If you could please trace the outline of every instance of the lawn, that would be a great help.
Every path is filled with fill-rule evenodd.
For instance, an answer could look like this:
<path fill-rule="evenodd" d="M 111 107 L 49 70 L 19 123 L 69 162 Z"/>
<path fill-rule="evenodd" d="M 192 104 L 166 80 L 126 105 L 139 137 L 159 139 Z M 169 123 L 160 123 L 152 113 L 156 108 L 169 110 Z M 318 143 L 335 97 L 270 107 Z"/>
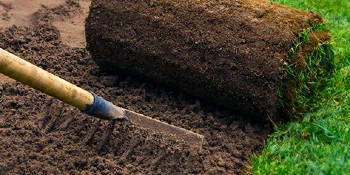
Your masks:
<path fill-rule="evenodd" d="M 317 11 L 323 16 L 333 37 L 332 44 L 335 54 L 335 72 L 326 79 L 324 88 L 316 91 L 312 97 L 312 100 L 306 100 L 310 110 L 303 113 L 303 117 L 279 126 L 266 142 L 261 154 L 252 156 L 252 165 L 251 169 L 253 174 L 350 174 L 350 68 L 350 0 L 273 0 L 276 2 L 292 7 L 300 9 Z"/>

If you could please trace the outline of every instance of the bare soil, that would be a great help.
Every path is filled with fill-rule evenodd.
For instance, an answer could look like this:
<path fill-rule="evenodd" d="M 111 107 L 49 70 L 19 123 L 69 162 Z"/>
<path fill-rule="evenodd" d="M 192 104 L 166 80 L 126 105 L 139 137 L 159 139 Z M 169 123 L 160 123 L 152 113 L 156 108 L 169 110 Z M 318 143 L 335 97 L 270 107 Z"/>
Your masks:
<path fill-rule="evenodd" d="M 109 129 L 109 123 L 83 114 L 78 110 L 22 84 L 0 75 L 0 174 L 246 174 L 250 165 L 250 156 L 254 153 L 258 153 L 263 146 L 264 141 L 272 131 L 269 124 L 255 121 L 214 105 L 207 103 L 180 91 L 166 89 L 147 81 L 121 74 L 111 75 L 101 72 L 87 51 L 83 48 L 84 42 L 83 21 L 87 14 L 88 1 L 84 0 L 29 1 L 5 0 L 0 0 L 0 27 L 0 47 L 21 57 L 81 87 L 92 91 L 117 105 L 195 132 L 206 136 L 201 152 L 196 152 L 187 148 L 185 144 L 164 142 L 161 135 L 151 135 L 131 124 L 126 122 L 117 122 L 112 127 L 111 135 L 104 135 Z"/>

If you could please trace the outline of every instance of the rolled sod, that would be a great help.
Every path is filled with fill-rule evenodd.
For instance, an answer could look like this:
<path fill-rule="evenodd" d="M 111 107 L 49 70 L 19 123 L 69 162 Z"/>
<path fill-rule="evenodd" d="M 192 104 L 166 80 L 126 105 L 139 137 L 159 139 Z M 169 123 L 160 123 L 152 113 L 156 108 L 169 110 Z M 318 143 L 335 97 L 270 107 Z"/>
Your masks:
<path fill-rule="evenodd" d="M 298 75 L 306 69 L 313 53 L 321 47 L 327 49 L 326 44 L 331 38 L 324 26 L 324 22 L 321 16 L 315 12 L 299 10 L 263 0 L 223 0 L 219 1 L 205 0 L 93 0 L 90 9 L 89 15 L 86 21 L 86 31 L 87 47 L 93 58 L 103 71 L 112 72 L 122 72 L 150 80 L 171 87 L 175 88 L 255 118 L 276 121 L 286 120 L 293 116 L 297 103 L 294 97 L 298 87 Z M 319 69 L 318 74 L 313 76 L 322 76 L 331 69 L 331 59 L 326 56 L 318 65 Z M 316 77 L 311 77 L 309 81 L 314 81 Z"/>

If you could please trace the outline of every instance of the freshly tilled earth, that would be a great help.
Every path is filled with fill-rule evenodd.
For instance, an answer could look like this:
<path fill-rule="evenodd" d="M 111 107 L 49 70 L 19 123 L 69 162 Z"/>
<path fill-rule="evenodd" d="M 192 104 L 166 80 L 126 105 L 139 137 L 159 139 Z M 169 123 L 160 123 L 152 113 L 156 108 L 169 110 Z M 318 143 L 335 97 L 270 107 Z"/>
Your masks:
<path fill-rule="evenodd" d="M 271 127 L 266 123 L 254 121 L 209 103 L 201 101 L 183 92 L 165 88 L 144 80 L 124 75 L 109 75 L 101 71 L 84 48 L 70 47 L 62 41 L 61 32 L 52 24 L 56 20 L 69 20 L 82 11 L 78 1 L 68 0 L 65 4 L 55 7 L 43 7 L 36 12 L 32 26 L 26 27 L 14 26 L 0 30 L 0 47 L 18 56 L 87 90 L 92 91 L 117 105 L 192 131 L 204 135 L 205 139 L 201 151 L 191 150 L 186 143 L 179 143 L 161 137 L 162 135 L 151 134 L 128 122 L 117 122 L 111 127 L 108 122 L 85 115 L 78 110 L 40 92 L 20 83 L 0 75 L 0 174 L 130 174 L 245 174 L 249 169 L 251 155 L 261 150 L 264 141 L 271 132 Z"/>

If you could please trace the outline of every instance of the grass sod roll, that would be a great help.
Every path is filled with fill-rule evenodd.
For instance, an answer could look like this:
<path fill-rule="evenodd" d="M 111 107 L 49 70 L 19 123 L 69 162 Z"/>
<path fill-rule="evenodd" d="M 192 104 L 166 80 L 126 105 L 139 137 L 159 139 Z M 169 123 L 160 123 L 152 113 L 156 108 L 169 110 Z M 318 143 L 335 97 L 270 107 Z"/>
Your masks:
<path fill-rule="evenodd" d="M 302 93 L 305 97 L 313 91 L 304 87 L 313 87 L 320 88 L 321 85 L 309 86 L 319 80 L 318 76 L 325 76 L 332 68 L 331 54 L 324 56 L 314 65 L 313 55 L 318 49 L 325 53 L 329 50 L 328 44 L 331 38 L 324 26 L 324 22 L 321 16 L 315 12 L 299 10 L 263 0 L 243 0 L 239 1 L 229 0 L 218 1 L 204 0 L 199 1 L 165 0 L 150 1 L 146 0 L 94 0 L 91 5 L 89 15 L 86 21 L 86 31 L 87 47 L 93 58 L 103 71 L 112 72 L 122 72 L 143 78 L 178 89 L 252 117 L 263 120 L 268 119 L 274 122 L 289 119 L 298 111 L 298 98 L 303 97 L 295 93 Z M 308 77 L 301 80 L 300 73 Z M 313 72 L 304 71 L 312 67 Z"/>

